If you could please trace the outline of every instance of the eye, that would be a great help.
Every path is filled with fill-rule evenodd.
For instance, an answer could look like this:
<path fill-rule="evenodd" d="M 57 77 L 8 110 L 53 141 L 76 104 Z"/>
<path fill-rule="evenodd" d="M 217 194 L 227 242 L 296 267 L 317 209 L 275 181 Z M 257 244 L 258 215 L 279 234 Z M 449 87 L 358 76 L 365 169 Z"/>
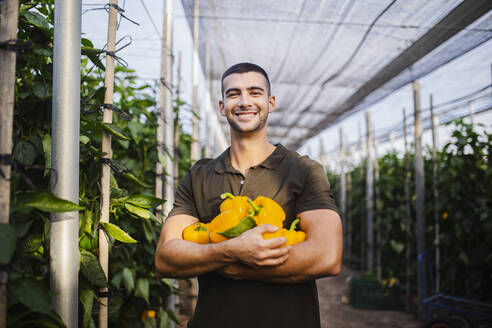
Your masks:
<path fill-rule="evenodd" d="M 232 97 L 238 96 L 239 94 L 239 92 L 229 92 L 227 95 L 227 97 L 231 98 Z"/>

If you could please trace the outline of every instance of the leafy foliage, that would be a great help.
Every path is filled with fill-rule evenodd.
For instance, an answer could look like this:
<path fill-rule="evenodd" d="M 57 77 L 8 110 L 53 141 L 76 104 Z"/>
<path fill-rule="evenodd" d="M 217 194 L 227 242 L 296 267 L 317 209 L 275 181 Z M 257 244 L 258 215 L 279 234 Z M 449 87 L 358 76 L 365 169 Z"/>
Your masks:
<path fill-rule="evenodd" d="M 492 187 L 492 169 L 489 157 L 492 145 L 492 135 L 485 132 L 480 136 L 470 124 L 466 124 L 462 119 L 452 122 L 455 126 L 451 142 L 437 152 L 439 197 L 436 204 L 433 199 L 432 158 L 431 149 L 427 148 L 424 161 L 425 175 L 425 210 L 427 231 L 426 240 L 428 254 L 433 257 L 435 250 L 434 235 L 435 237 L 434 212 L 435 206 L 439 214 L 441 270 L 441 292 L 477 300 L 490 301 L 489 291 L 492 287 L 492 280 L 490 276 L 492 269 L 492 255 L 488 245 L 492 245 Z M 405 216 L 405 169 L 404 158 L 395 152 L 391 152 L 378 159 L 380 178 L 379 183 L 373 187 L 379 190 L 379 208 L 375 208 L 375 233 L 380 235 L 381 241 L 376 247 L 381 247 L 383 277 L 396 277 L 404 287 L 406 281 L 405 272 L 405 262 L 407 226 Z M 352 257 L 359 259 L 364 267 L 365 251 L 365 162 L 351 171 L 351 191 L 348 196 L 351 200 L 351 206 L 348 210 L 352 219 Z M 414 194 L 415 189 L 414 182 L 413 154 L 409 155 L 409 163 L 411 206 L 411 261 L 412 273 L 410 278 L 412 284 L 416 289 L 417 277 Z"/>
<path fill-rule="evenodd" d="M 150 321 L 163 328 L 177 316 L 165 307 L 167 295 L 178 292 L 156 278 L 154 271 L 154 252 L 160 230 L 160 223 L 153 214 L 154 208 L 165 201 L 154 197 L 155 164 L 158 160 L 156 144 L 157 115 L 152 109 L 155 104 L 149 93 L 150 85 L 137 85 L 134 71 L 120 66 L 116 66 L 113 124 L 101 124 L 105 90 L 102 84 L 103 66 L 101 62 L 103 51 L 95 48 L 90 40 L 82 39 L 80 158 L 79 205 L 57 198 L 48 191 L 50 180 L 56 173 L 51 167 L 51 124 L 53 53 L 53 0 L 30 1 L 21 0 L 18 37 L 32 46 L 17 55 L 14 118 L 12 192 L 10 224 L 0 226 L 1 243 L 0 262 L 9 266 L 8 327 L 35 326 L 55 327 L 64 325 L 51 308 L 49 290 L 49 253 L 50 221 L 48 212 L 79 211 L 79 289 L 80 327 L 94 327 L 97 316 L 99 288 L 109 287 L 109 320 L 111 326 L 120 327 L 123 321 L 129 327 L 140 327 L 149 325 L 139 320 L 143 312 L 155 311 L 158 315 Z M 111 166 L 110 223 L 99 224 L 101 165 Z M 100 229 L 109 241 L 110 251 L 109 282 L 105 277 L 97 258 Z M 101 143 L 103 131 L 112 135 L 112 162 L 102 162 Z M 180 150 L 182 163 L 189 162 L 189 153 L 185 143 Z M 189 136 L 182 134 L 181 139 L 186 140 Z"/>

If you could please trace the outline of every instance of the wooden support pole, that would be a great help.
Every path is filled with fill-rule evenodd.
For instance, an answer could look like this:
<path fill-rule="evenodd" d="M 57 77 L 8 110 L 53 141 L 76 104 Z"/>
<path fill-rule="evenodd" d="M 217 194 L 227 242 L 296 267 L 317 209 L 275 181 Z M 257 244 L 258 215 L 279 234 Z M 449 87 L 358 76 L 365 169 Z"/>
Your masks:
<path fill-rule="evenodd" d="M 13 125 L 14 101 L 15 79 L 16 53 L 15 51 L 0 48 L 0 67 L 1 71 L 0 78 L 0 176 L 0 224 L 9 224 L 10 202 L 10 194 L 11 164 Z M 1 7 L 0 42 L 5 42 L 16 39 L 18 22 L 18 15 L 19 5 L 18 0 L 4 0 Z M 0 327 L 7 327 L 7 288 L 8 274 L 6 270 L 0 269 Z"/>
<path fill-rule="evenodd" d="M 410 312 L 411 300 L 411 283 L 410 279 L 411 273 L 411 249 L 412 251 L 411 243 L 412 229 L 411 225 L 410 202 L 411 197 L 410 194 L 410 166 L 408 152 L 407 138 L 407 134 L 406 113 L 405 108 L 403 108 L 403 127 L 404 149 L 404 160 L 405 172 L 404 176 L 405 202 L 405 212 L 406 234 L 406 252 L 405 256 L 406 262 L 405 270 L 406 284 L 406 290 L 405 307 L 407 312 Z"/>
<path fill-rule="evenodd" d="M 349 259 L 349 263 L 351 262 L 352 256 L 352 242 L 353 238 L 352 233 L 352 225 L 353 227 L 352 220 L 352 184 L 351 171 L 347 171 L 347 202 L 346 217 L 347 225 L 346 242 L 345 240 L 347 257 Z"/>
<path fill-rule="evenodd" d="M 435 273 L 436 293 L 439 293 L 440 287 L 440 240 L 439 211 L 438 204 L 439 194 L 438 177 L 437 148 L 437 129 L 436 118 L 434 114 L 433 105 L 433 99 L 431 94 L 430 96 L 431 127 L 432 131 L 432 143 L 433 141 L 432 150 L 433 174 L 433 212 L 434 216 L 435 236 Z"/>
<path fill-rule="evenodd" d="M 173 167 L 174 175 L 173 173 L 174 179 L 174 187 L 177 188 L 179 180 L 179 148 L 180 126 L 180 121 L 179 123 L 180 115 L 180 106 L 177 102 L 181 102 L 181 78 L 182 54 L 180 51 L 178 54 L 177 68 L 176 87 L 176 108 L 174 122 L 174 147 L 173 145 L 174 153 Z"/>
<path fill-rule="evenodd" d="M 208 40 L 205 46 L 205 90 L 206 94 L 205 101 L 205 106 L 202 116 L 205 116 L 205 131 L 204 156 L 208 159 L 211 155 L 211 137 L 212 139 L 210 124 L 211 113 L 210 103 L 206 100 L 212 97 L 206 97 L 210 95 L 210 80 L 211 82 L 210 73 L 210 45 Z"/>
<path fill-rule="evenodd" d="M 365 219 L 366 219 L 365 212 L 365 201 L 364 197 L 360 197 L 360 206 L 361 210 L 360 217 L 360 226 L 359 224 L 360 230 L 360 256 L 361 268 L 366 268 L 366 237 L 365 239 L 366 234 L 366 230 Z M 362 129 L 359 123 L 359 148 L 360 158 L 359 173 L 361 181 L 361 185 L 363 185 L 364 180 L 364 164 L 363 166 L 364 160 L 364 145 L 362 141 Z"/>
<path fill-rule="evenodd" d="M 165 103 L 165 86 L 163 82 L 165 80 L 166 62 L 166 38 L 167 34 L 165 32 L 167 21 L 166 15 L 163 16 L 163 31 L 161 35 L 161 57 L 160 78 L 159 87 L 158 110 L 157 120 L 156 141 L 156 149 L 158 157 L 158 161 L 156 163 L 155 195 L 158 198 L 163 198 L 163 189 L 164 169 L 161 160 L 164 156 L 163 146 L 164 144 L 164 121 L 165 113 L 164 109 Z M 163 223 L 163 205 L 156 206 L 156 216 L 159 221 Z"/>
<path fill-rule="evenodd" d="M 166 201 L 163 207 L 163 214 L 165 218 L 171 210 L 174 202 L 174 176 L 172 151 L 174 144 L 174 127 L 173 114 L 174 110 L 173 89 L 173 36 L 173 0 L 166 0 L 164 23 L 166 24 L 162 32 L 166 34 L 165 41 L 165 53 L 166 55 L 165 60 L 164 79 L 162 80 L 165 84 L 163 90 L 165 94 L 164 111 L 164 145 L 167 151 L 165 157 L 165 162 L 166 174 L 164 182 L 164 197 Z M 171 299 L 175 298 L 172 294 L 170 298 Z"/>
<path fill-rule="evenodd" d="M 474 110 L 473 101 L 470 101 L 469 104 L 469 112 L 470 124 L 474 125 Z"/>
<path fill-rule="evenodd" d="M 198 103 L 198 92 L 199 70 L 199 0 L 194 0 L 193 30 L 193 57 L 192 70 L 193 92 L 193 101 L 192 132 L 191 155 L 191 163 L 193 164 L 200 159 L 200 152 L 201 154 L 200 145 L 200 124 L 198 116 L 200 116 L 200 111 Z"/>
<path fill-rule="evenodd" d="M 380 175 L 379 168 L 377 147 L 378 145 L 378 139 L 373 135 L 373 141 L 372 139 L 374 150 L 374 195 L 375 205 L 374 220 L 376 228 L 376 263 L 377 277 L 380 282 L 382 279 L 382 256 L 381 235 L 383 230 L 381 226 L 381 221 L 380 190 L 380 186 L 379 181 Z M 375 129 L 372 130 L 375 131 Z"/>
<path fill-rule="evenodd" d="M 340 205 L 342 221 L 342 225 L 345 232 L 346 228 L 346 219 L 345 215 L 346 211 L 346 193 L 345 170 L 345 153 L 343 139 L 343 131 L 342 127 L 339 128 L 340 148 Z"/>
<path fill-rule="evenodd" d="M 109 223 L 110 189 L 110 165 L 103 164 L 101 170 L 101 210 L 100 223 Z M 108 23 L 107 46 L 108 51 L 114 52 L 116 40 L 117 22 L 117 14 L 118 12 L 116 8 L 118 4 L 118 0 L 110 0 L 109 13 Z M 105 81 L 104 82 L 106 91 L 105 92 L 104 103 L 113 105 L 114 79 L 114 57 L 107 55 L 106 58 Z M 109 253 L 108 240 L 104 231 L 99 230 L 99 261 L 107 279 L 109 278 Z M 99 327 L 104 328 L 108 326 L 108 310 L 109 300 L 107 296 L 105 297 L 99 297 Z M 107 154 L 102 157 L 110 160 L 112 156 L 111 143 L 111 135 L 103 130 L 102 139 L 102 152 Z M 104 108 L 103 123 L 112 123 L 112 108 Z M 104 287 L 100 292 L 107 293 L 108 289 Z"/>
<path fill-rule="evenodd" d="M 420 84 L 416 81 L 412 83 L 413 91 L 414 108 L 415 150 L 415 157 L 414 161 L 415 169 L 415 183 L 416 201 L 415 205 L 416 211 L 416 225 L 417 247 L 417 256 L 425 252 L 426 248 L 426 240 L 425 236 L 426 232 L 425 215 L 425 188 L 424 161 L 422 151 L 422 129 L 421 112 L 420 89 Z M 426 274 L 425 263 L 423 263 L 424 278 Z M 419 287 L 419 302 L 422 298 L 421 291 Z M 422 282 L 419 274 L 419 285 L 420 287 Z"/>
<path fill-rule="evenodd" d="M 373 162 L 372 151 L 372 130 L 371 126 L 370 113 L 366 111 L 366 181 L 366 226 L 367 248 L 367 268 L 369 272 L 372 272 L 374 267 L 374 247 L 373 224 L 373 206 L 374 198 L 373 200 L 374 176 Z"/>

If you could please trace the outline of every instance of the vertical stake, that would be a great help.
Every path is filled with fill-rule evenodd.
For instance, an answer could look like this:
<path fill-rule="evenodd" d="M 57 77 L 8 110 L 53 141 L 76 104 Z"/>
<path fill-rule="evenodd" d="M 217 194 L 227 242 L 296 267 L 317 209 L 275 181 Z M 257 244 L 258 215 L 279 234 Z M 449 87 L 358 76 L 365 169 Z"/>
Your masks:
<path fill-rule="evenodd" d="M 414 109 L 415 151 L 415 182 L 416 202 L 415 206 L 416 210 L 416 225 L 417 247 L 417 255 L 424 253 L 426 249 L 425 242 L 426 225 L 425 222 L 425 188 L 424 165 L 424 161 L 422 151 L 422 130 L 421 111 L 420 90 L 420 86 L 418 82 L 414 81 L 412 84 L 413 90 Z M 420 280 L 426 276 L 426 263 L 422 263 L 423 273 L 424 277 L 419 276 L 419 286 L 421 286 L 423 282 Z M 419 288 L 419 301 L 422 300 L 421 289 Z M 422 310 L 418 311 L 422 315 Z M 422 305 L 418 307 L 422 309 Z"/>
<path fill-rule="evenodd" d="M 369 272 L 373 272 L 373 267 L 374 247 L 373 224 L 373 198 L 374 178 L 373 173 L 374 175 L 373 163 L 371 139 L 372 139 L 372 130 L 371 126 L 370 113 L 366 111 L 366 159 L 366 207 L 367 213 L 366 211 L 367 248 L 367 268 Z"/>
<path fill-rule="evenodd" d="M 346 233 L 346 197 L 345 164 L 345 154 L 343 138 L 343 128 L 341 127 L 339 128 L 340 150 L 340 204 L 342 223 L 343 229 Z"/>
<path fill-rule="evenodd" d="M 1 71 L 0 78 L 0 154 L 0 173 L 4 174 L 0 176 L 0 217 L 0 224 L 9 224 L 10 202 L 10 190 L 11 166 L 10 159 L 12 152 L 12 145 L 14 102 L 15 78 L 16 52 L 5 49 L 0 49 L 0 67 Z M 0 33 L 0 42 L 4 42 L 16 39 L 18 20 L 18 15 L 19 5 L 18 0 L 4 0 L 2 6 Z M 7 290 L 8 272 L 0 268 L 0 327 L 7 327 Z"/>
<path fill-rule="evenodd" d="M 192 127 L 191 158 L 191 163 L 194 164 L 200 157 L 200 134 L 199 119 L 196 115 L 200 116 L 198 102 L 198 91 L 199 69 L 199 48 L 198 50 L 199 42 L 199 0 L 194 0 L 193 32 L 193 61 L 192 70 L 193 92 L 193 104 Z"/>
<path fill-rule="evenodd" d="M 433 105 L 433 99 L 431 94 L 430 97 L 431 124 L 432 132 L 432 140 L 433 144 L 432 149 L 433 175 L 433 205 L 435 232 L 435 261 L 436 283 L 436 293 L 439 293 L 440 287 L 440 236 L 439 215 L 439 210 L 437 205 L 439 196 L 438 178 L 437 149 L 437 129 L 436 118 L 434 114 Z"/>
<path fill-rule="evenodd" d="M 411 283 L 410 279 L 411 271 L 411 236 L 412 236 L 411 232 L 412 226 L 411 228 L 410 203 L 410 166 L 408 153 L 407 136 L 406 111 L 403 107 L 403 126 L 404 148 L 404 162 L 405 170 L 404 177 L 405 201 L 405 211 L 406 233 L 406 265 L 405 269 L 406 285 L 406 294 L 405 303 L 406 311 L 410 313 L 411 295 Z"/>
<path fill-rule="evenodd" d="M 176 81 L 177 79 L 176 88 L 176 107 L 174 123 L 174 159 L 173 163 L 174 175 L 174 184 L 175 188 L 177 188 L 179 177 L 179 147 L 180 127 L 179 122 L 180 114 L 179 110 L 180 110 L 178 102 L 181 102 L 181 72 L 182 58 L 182 54 L 181 52 L 178 53 L 177 74 Z"/>
<path fill-rule="evenodd" d="M 109 222 L 110 190 L 110 168 L 107 164 L 102 164 L 101 171 L 101 211 L 100 222 L 105 223 Z M 113 105 L 114 77 L 114 59 L 111 55 L 106 55 L 105 84 L 106 92 L 105 90 L 104 104 Z M 99 230 L 99 261 L 107 279 L 109 280 L 109 269 L 108 240 L 104 230 Z M 115 48 L 117 24 L 117 9 L 113 6 L 109 6 L 108 30 L 107 39 L 107 50 L 114 52 Z M 99 297 L 99 327 L 104 328 L 108 326 L 108 310 L 109 300 L 107 296 Z M 111 135 L 103 130 L 102 139 L 102 152 L 106 153 L 103 158 L 111 159 L 112 155 L 111 144 Z M 109 108 L 104 108 L 103 123 L 112 123 L 112 110 Z M 110 3 L 116 6 L 118 5 L 118 0 L 110 0 Z M 107 292 L 108 288 L 102 288 L 101 292 Z"/>

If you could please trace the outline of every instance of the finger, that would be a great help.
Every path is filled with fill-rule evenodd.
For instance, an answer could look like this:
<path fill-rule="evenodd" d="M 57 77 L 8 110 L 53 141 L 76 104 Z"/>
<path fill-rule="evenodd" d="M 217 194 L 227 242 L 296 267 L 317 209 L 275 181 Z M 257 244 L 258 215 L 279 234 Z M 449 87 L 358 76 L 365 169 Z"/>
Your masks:
<path fill-rule="evenodd" d="M 289 255 L 290 254 L 288 254 L 283 255 L 283 256 L 275 258 L 269 258 L 259 262 L 258 264 L 257 262 L 257 266 L 277 266 L 282 264 L 288 259 Z"/>
<path fill-rule="evenodd" d="M 263 259 L 274 258 L 283 257 L 281 256 L 289 255 L 290 248 L 284 247 L 280 248 L 277 248 L 266 251 L 263 254 Z"/>
<path fill-rule="evenodd" d="M 262 234 L 268 232 L 274 232 L 278 230 L 279 229 L 278 227 L 271 224 L 263 224 L 256 228 L 258 232 L 260 232 Z"/>
<path fill-rule="evenodd" d="M 287 242 L 287 239 L 284 237 L 275 237 L 277 238 L 267 239 L 266 239 L 264 243 L 265 247 L 270 248 L 277 248 L 283 245 Z"/>

